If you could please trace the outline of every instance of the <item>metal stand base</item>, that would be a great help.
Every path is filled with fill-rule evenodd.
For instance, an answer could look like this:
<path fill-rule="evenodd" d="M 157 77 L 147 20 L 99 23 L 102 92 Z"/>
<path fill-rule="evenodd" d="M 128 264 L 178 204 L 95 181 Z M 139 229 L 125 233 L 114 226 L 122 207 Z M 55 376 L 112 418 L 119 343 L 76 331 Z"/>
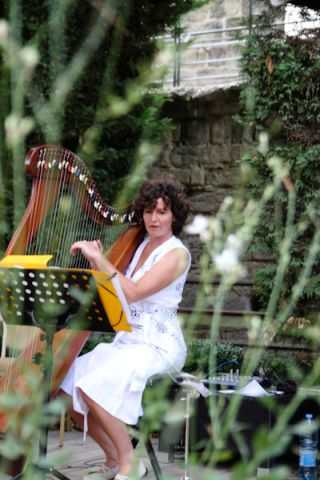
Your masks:
<path fill-rule="evenodd" d="M 144 445 L 151 464 L 156 480 L 162 480 L 163 478 L 161 468 L 155 453 L 150 436 L 148 436 L 144 441 Z M 132 437 L 132 441 L 133 449 L 134 447 L 135 449 L 139 442 L 139 438 L 134 437 L 133 439 Z M 135 430 L 139 431 L 139 425 L 132 428 L 136 429 Z"/>
<path fill-rule="evenodd" d="M 151 441 L 149 437 L 145 442 L 145 444 L 146 450 L 150 460 L 150 462 L 156 478 L 156 480 L 162 480 L 162 472 L 157 458 Z"/>
<path fill-rule="evenodd" d="M 52 467 L 44 467 L 42 468 L 38 466 L 36 466 L 33 468 L 40 470 L 44 474 L 49 474 L 59 479 L 60 480 L 71 480 L 70 477 L 68 477 L 63 474 L 54 468 Z M 11 477 L 11 480 L 18 480 L 23 478 L 24 477 L 24 473 L 23 471 L 17 475 L 13 477 Z"/>

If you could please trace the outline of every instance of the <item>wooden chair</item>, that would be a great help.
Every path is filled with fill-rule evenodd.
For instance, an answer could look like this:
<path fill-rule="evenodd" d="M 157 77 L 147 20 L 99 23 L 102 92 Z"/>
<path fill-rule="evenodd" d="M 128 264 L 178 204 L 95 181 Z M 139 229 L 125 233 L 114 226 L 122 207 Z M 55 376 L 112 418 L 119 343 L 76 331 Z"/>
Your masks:
<path fill-rule="evenodd" d="M 14 363 L 17 357 L 39 334 L 40 329 L 34 326 L 12 325 L 7 324 L 0 312 L 0 325 L 2 333 L 0 355 L 0 377 L 6 374 Z M 60 423 L 59 445 L 63 447 L 64 439 L 64 434 L 65 424 L 67 420 L 65 412 L 61 412 Z"/>
<path fill-rule="evenodd" d="M 20 325 L 7 325 L 0 312 L 0 324 L 2 332 L 0 361 L 0 376 L 10 369 L 19 353 L 23 351 L 38 335 L 40 329 L 36 327 Z"/>

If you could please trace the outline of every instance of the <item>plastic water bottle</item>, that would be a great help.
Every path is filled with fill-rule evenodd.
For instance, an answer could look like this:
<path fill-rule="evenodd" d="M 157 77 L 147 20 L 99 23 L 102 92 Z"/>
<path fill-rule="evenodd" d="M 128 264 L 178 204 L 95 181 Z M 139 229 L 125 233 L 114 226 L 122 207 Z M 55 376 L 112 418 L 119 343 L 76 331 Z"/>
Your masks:
<path fill-rule="evenodd" d="M 312 414 L 305 414 L 305 420 L 309 427 L 310 427 L 310 431 L 304 435 L 300 437 L 299 460 L 299 480 L 317 480 L 317 450 L 318 438 L 316 428 Z"/>

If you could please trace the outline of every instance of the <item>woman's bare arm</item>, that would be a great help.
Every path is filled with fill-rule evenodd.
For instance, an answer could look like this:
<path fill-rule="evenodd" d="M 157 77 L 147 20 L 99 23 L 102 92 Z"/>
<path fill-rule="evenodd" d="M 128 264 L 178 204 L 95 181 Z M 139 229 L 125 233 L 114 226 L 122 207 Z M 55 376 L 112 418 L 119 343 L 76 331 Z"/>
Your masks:
<path fill-rule="evenodd" d="M 182 248 L 176 248 L 165 254 L 149 271 L 145 273 L 141 279 L 135 282 L 126 277 L 115 268 L 104 256 L 102 252 L 100 241 L 91 242 L 81 241 L 75 243 L 71 248 L 71 253 L 75 254 L 79 249 L 88 260 L 92 268 L 97 270 L 104 271 L 110 275 L 117 273 L 124 293 L 128 302 L 131 303 L 141 300 L 159 291 L 167 286 L 180 276 L 187 268 L 189 259 L 187 251 Z"/>

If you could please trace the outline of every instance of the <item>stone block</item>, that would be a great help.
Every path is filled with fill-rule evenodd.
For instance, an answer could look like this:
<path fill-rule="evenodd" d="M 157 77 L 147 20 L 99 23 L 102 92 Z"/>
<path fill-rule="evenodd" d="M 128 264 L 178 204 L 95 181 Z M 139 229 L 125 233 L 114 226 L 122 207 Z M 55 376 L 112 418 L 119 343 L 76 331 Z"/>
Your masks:
<path fill-rule="evenodd" d="M 245 16 L 239 15 L 230 15 L 226 20 L 226 27 L 229 28 L 239 27 L 243 27 L 243 30 L 237 32 L 239 32 L 240 33 L 230 32 L 226 32 L 227 34 L 233 38 L 235 38 L 235 36 L 240 34 L 242 38 L 243 37 L 246 37 L 248 34 L 248 28 L 247 23 L 248 25 L 248 20 Z"/>
<path fill-rule="evenodd" d="M 204 6 L 191 12 L 187 14 L 182 17 L 182 25 L 186 27 L 190 26 L 192 30 L 196 24 L 200 24 L 201 25 L 204 20 L 208 18 L 210 13 L 209 9 L 207 5 L 204 5 Z"/>
<path fill-rule="evenodd" d="M 220 117 L 216 117 L 212 122 L 210 126 L 210 143 L 214 145 L 216 144 L 219 145 L 223 144 L 224 140 L 224 119 L 221 115 Z"/>
<path fill-rule="evenodd" d="M 230 290 L 227 294 L 225 300 L 223 307 L 223 310 L 230 312 L 234 311 L 235 312 L 243 311 L 246 312 L 251 310 L 251 288 L 249 287 L 239 285 L 235 284 Z M 197 297 L 199 293 L 199 284 L 192 281 L 186 283 L 183 298 L 181 305 L 182 308 L 191 308 L 195 305 Z M 212 304 L 207 307 L 212 309 L 213 305 Z"/>
<path fill-rule="evenodd" d="M 203 145 L 197 145 L 185 144 L 179 143 L 181 144 L 176 145 L 175 151 L 184 158 L 192 157 L 198 159 L 202 157 L 207 152 L 208 148 L 207 144 Z"/>
<path fill-rule="evenodd" d="M 210 166 L 212 167 L 208 168 L 206 168 L 205 173 L 205 177 L 206 191 L 210 192 L 214 191 L 213 192 L 217 190 L 215 189 L 220 187 L 221 186 L 217 184 L 216 180 L 215 167 Z"/>
<path fill-rule="evenodd" d="M 196 153 L 194 158 L 205 170 L 210 169 L 211 164 L 211 160 L 210 149 L 213 147 L 210 145 L 201 145 Z"/>
<path fill-rule="evenodd" d="M 230 166 L 232 158 L 231 151 L 231 145 L 221 144 L 219 145 L 212 145 L 210 149 L 211 166 L 215 168 L 228 168 L 228 166 Z"/>
<path fill-rule="evenodd" d="M 216 102 L 208 102 L 207 107 L 207 114 L 211 116 L 215 116 L 217 115 L 219 116 L 229 114 L 229 115 L 233 115 L 239 112 L 239 104 L 236 100 L 234 101 L 228 96 L 222 96 L 222 94 L 220 98 L 218 97 Z"/>
<path fill-rule="evenodd" d="M 223 120 L 224 130 L 224 143 L 226 144 L 230 144 L 232 140 L 232 118 L 229 114 L 228 116 L 225 116 Z"/>
<path fill-rule="evenodd" d="M 192 205 L 192 209 L 195 213 L 208 214 L 212 214 L 216 212 L 217 208 L 214 208 L 214 206 L 218 207 L 217 206 L 216 196 L 214 192 L 199 192 L 201 193 L 194 194 L 190 196 L 191 204 Z"/>
<path fill-rule="evenodd" d="M 233 119 L 231 119 L 231 143 L 234 144 L 241 144 L 243 140 L 243 134 L 244 136 L 243 127 L 240 123 Z"/>
<path fill-rule="evenodd" d="M 170 156 L 170 160 L 169 165 L 171 164 L 173 167 L 178 168 L 182 167 L 184 162 L 183 163 L 183 158 L 178 154 L 174 153 Z"/>
<path fill-rule="evenodd" d="M 171 157 L 171 149 L 167 147 L 163 148 L 158 158 L 157 164 L 162 167 L 166 168 L 170 168 L 171 164 L 172 164 Z"/>
<path fill-rule="evenodd" d="M 230 188 L 231 189 L 235 184 L 238 174 L 238 168 L 234 167 L 235 168 L 222 168 L 224 169 L 219 168 L 215 169 L 214 174 L 214 182 L 217 186 Z"/>
<path fill-rule="evenodd" d="M 203 191 L 195 192 L 195 191 L 190 194 L 191 208 L 193 213 L 199 213 L 207 215 L 214 215 L 218 210 L 224 198 L 232 193 L 232 189 L 220 188 L 216 188 L 211 191 Z"/>
<path fill-rule="evenodd" d="M 213 45 L 211 46 L 206 48 L 206 50 L 207 54 L 210 59 L 224 59 L 229 56 L 233 55 L 233 47 L 231 46 L 225 45 L 227 46 L 221 45 Z"/>
<path fill-rule="evenodd" d="M 228 179 L 230 174 L 228 173 L 229 169 L 226 169 L 226 173 L 222 168 L 213 166 L 209 171 L 207 168 L 206 175 L 206 189 L 209 191 L 217 191 L 217 189 L 228 186 L 229 189 L 232 185 L 231 183 L 226 180 Z"/>
<path fill-rule="evenodd" d="M 232 145 L 231 148 L 231 162 L 234 164 L 236 164 L 240 159 L 242 155 L 241 152 L 241 146 L 239 145 Z"/>
<path fill-rule="evenodd" d="M 206 177 L 205 173 L 205 169 L 203 167 L 196 165 L 192 165 L 191 171 L 190 174 L 190 184 L 193 186 L 204 186 L 205 184 Z"/>
<path fill-rule="evenodd" d="M 198 235 L 191 235 L 183 234 L 181 237 L 183 241 L 189 249 L 191 253 L 192 259 L 192 265 L 189 277 L 197 279 L 199 278 L 199 265 L 200 257 L 204 248 L 203 244 L 200 240 Z M 190 214 L 190 222 L 192 217 Z"/>
<path fill-rule="evenodd" d="M 251 311 L 251 287 L 245 287 L 236 284 L 228 293 L 225 300 L 224 304 L 223 309 L 229 311 Z"/>
<path fill-rule="evenodd" d="M 187 121 L 183 122 L 181 132 L 182 141 L 185 143 L 189 143 L 195 145 L 209 143 L 209 126 L 206 122 L 202 121 L 196 121 Z"/>
<path fill-rule="evenodd" d="M 148 174 L 147 178 L 152 178 L 156 179 L 160 177 L 164 177 L 170 175 L 183 185 L 186 186 L 190 185 L 190 168 L 175 168 L 173 167 L 169 168 L 165 166 L 161 165 L 157 162 L 151 169 Z"/>
<path fill-rule="evenodd" d="M 158 161 L 155 167 L 155 165 L 150 169 L 148 173 L 147 178 L 154 179 L 161 177 L 165 174 L 167 175 L 168 173 L 168 169 L 164 167 L 162 167 Z"/>
<path fill-rule="evenodd" d="M 171 138 L 169 139 L 169 143 L 171 143 L 175 144 L 179 142 L 181 138 L 181 125 L 179 124 L 175 124 L 175 128 L 171 131 Z"/>
<path fill-rule="evenodd" d="M 225 0 L 216 0 L 210 5 L 209 6 L 209 15 L 214 18 L 224 17 L 226 15 L 225 8 Z"/>
<path fill-rule="evenodd" d="M 181 58 L 181 71 L 185 71 L 186 72 L 192 67 L 196 69 L 199 67 L 196 64 L 192 65 L 193 62 L 203 61 L 207 61 L 208 59 L 208 50 L 205 48 L 200 48 L 192 50 L 188 50 L 184 52 Z M 192 70 L 189 72 L 192 73 Z"/>
<path fill-rule="evenodd" d="M 235 87 L 229 88 L 225 87 L 215 91 L 209 92 L 198 100 L 199 105 L 200 103 L 199 109 L 203 109 L 206 113 L 206 117 L 213 117 L 217 115 L 233 115 L 239 112 L 239 87 Z"/>
<path fill-rule="evenodd" d="M 221 39 L 223 35 L 224 23 L 224 18 L 222 18 L 218 20 L 215 18 L 210 18 L 210 19 L 203 23 L 201 27 L 201 31 L 210 31 L 207 35 L 203 34 L 199 39 L 202 42 L 210 42 L 214 41 L 219 40 Z M 212 32 L 212 30 L 216 30 L 216 32 Z"/>
<path fill-rule="evenodd" d="M 251 3 L 252 7 L 254 3 L 258 3 L 256 2 L 251 2 L 251 0 L 240 0 L 240 2 L 242 6 L 242 15 L 246 18 L 248 18 L 250 13 L 250 1 Z"/>
<path fill-rule="evenodd" d="M 225 15 L 228 17 L 234 16 L 235 17 L 239 17 L 243 15 L 243 5 L 241 1 L 237 0 L 224 0 Z"/>
<path fill-rule="evenodd" d="M 166 174 L 170 173 L 174 178 L 182 184 L 185 185 L 190 185 L 190 168 L 180 168 L 178 169 L 172 169 L 169 173 L 167 170 Z"/>

